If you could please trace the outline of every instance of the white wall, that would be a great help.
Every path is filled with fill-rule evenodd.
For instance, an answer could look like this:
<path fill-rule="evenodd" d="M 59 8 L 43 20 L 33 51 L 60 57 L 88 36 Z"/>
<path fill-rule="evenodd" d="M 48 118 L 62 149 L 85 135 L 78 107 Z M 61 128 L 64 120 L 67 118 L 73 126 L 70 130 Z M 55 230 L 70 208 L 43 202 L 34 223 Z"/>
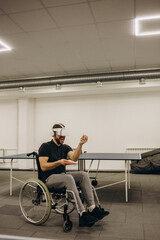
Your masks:
<path fill-rule="evenodd" d="M 28 132 L 27 139 L 25 137 L 24 142 L 27 141 L 27 150 L 30 151 L 31 149 L 36 150 L 44 141 L 48 141 L 51 139 L 50 130 L 53 124 L 57 122 L 61 122 L 66 125 L 70 132 L 70 136 L 67 137 L 66 142 L 74 148 L 76 147 L 82 134 L 88 134 L 89 138 L 88 143 L 84 145 L 83 150 L 90 152 L 125 152 L 127 147 L 159 147 L 160 139 L 160 130 L 159 126 L 160 114 L 160 96 L 159 92 L 139 92 L 135 93 L 123 93 L 86 95 L 53 97 L 46 98 L 32 99 L 28 100 L 27 107 L 27 115 L 30 118 L 26 120 Z M 1 136 L 0 141 L 0 149 L 2 146 L 9 147 L 17 147 L 17 132 L 19 128 L 17 125 L 17 102 L 12 100 L 4 101 L 0 101 L 0 112 L 1 116 L 0 123 Z M 100 168 L 103 169 L 121 169 L 124 167 L 122 163 L 118 162 L 102 162 Z M 14 133 L 10 135 L 10 129 Z M 30 165 L 24 164 L 25 167 L 31 166 Z M 24 139 L 21 136 L 21 141 Z"/>
<path fill-rule="evenodd" d="M 54 122 L 63 122 L 71 131 L 70 135 L 65 141 L 73 147 L 77 146 L 80 136 L 84 133 L 88 134 L 89 140 L 83 149 L 89 152 L 125 152 L 127 147 L 158 147 L 160 142 L 160 130 L 159 126 L 160 112 L 160 97 L 158 93 L 132 93 L 128 94 L 99 95 L 63 97 L 43 99 L 37 99 L 35 112 L 36 120 L 36 141 L 35 143 L 37 148 L 43 141 L 50 139 L 49 132 Z M 110 162 L 105 164 L 105 168 L 110 169 L 121 168 L 123 167 L 122 163 L 116 162 L 116 165 Z"/>
<path fill-rule="evenodd" d="M 35 107 L 34 103 L 34 99 L 27 99 L 23 98 L 18 100 L 18 112 L 17 116 L 18 120 L 18 153 L 25 153 L 32 152 L 34 149 L 34 143 L 35 137 L 34 139 L 35 133 L 35 129 L 34 125 L 35 123 L 34 119 L 35 119 L 34 111 Z M 18 160 L 19 166 L 19 168 L 31 168 L 33 165 L 32 160 L 25 161 L 23 160 Z"/>

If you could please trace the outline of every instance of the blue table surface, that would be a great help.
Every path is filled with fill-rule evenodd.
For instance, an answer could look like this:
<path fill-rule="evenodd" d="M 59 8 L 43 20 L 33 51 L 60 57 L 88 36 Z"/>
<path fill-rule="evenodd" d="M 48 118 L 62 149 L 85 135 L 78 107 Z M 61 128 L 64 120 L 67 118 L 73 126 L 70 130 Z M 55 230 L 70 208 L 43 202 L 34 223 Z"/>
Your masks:
<path fill-rule="evenodd" d="M 137 153 L 82 153 L 79 158 L 81 160 L 140 160 L 141 158 L 141 154 Z"/>
<path fill-rule="evenodd" d="M 36 158 L 32 156 L 34 155 L 32 155 L 28 157 L 27 154 L 28 153 L 24 153 L 22 154 L 18 154 L 5 156 L 2 157 L 1 155 L 0 159 L 33 159 Z"/>
<path fill-rule="evenodd" d="M 137 153 L 83 153 L 79 156 L 79 160 L 140 160 L 141 158 L 141 154 Z M 22 154 L 18 154 L 5 156 L 1 156 L 0 159 L 33 159 L 36 157 L 32 155 L 28 157 L 26 152 Z"/>

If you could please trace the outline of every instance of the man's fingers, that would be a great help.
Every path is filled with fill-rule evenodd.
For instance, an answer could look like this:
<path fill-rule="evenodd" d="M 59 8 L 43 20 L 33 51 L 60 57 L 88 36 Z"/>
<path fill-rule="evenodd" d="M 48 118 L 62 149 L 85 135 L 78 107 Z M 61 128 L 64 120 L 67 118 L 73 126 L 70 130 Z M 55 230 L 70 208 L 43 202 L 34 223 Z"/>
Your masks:
<path fill-rule="evenodd" d="M 88 140 L 88 136 L 87 135 L 83 135 L 81 138 L 82 143 L 83 142 L 86 142 Z"/>

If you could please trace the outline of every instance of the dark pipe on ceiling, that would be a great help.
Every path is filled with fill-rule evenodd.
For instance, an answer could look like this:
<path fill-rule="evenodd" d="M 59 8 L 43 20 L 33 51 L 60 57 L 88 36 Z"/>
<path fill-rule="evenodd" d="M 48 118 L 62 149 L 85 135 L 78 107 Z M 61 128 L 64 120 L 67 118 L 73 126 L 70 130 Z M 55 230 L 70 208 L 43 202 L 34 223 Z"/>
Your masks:
<path fill-rule="evenodd" d="M 153 69 L 149 70 L 136 70 L 132 71 L 116 72 L 105 73 L 93 74 L 78 75 L 50 77 L 36 78 L 31 78 L 14 80 L 4 81 L 0 81 L 0 89 L 10 89 L 19 88 L 32 87 L 47 86 L 51 86 L 59 84 L 64 85 L 70 84 L 93 83 L 98 81 L 102 82 L 123 81 L 133 80 L 150 79 L 160 79 L 160 69 Z"/>

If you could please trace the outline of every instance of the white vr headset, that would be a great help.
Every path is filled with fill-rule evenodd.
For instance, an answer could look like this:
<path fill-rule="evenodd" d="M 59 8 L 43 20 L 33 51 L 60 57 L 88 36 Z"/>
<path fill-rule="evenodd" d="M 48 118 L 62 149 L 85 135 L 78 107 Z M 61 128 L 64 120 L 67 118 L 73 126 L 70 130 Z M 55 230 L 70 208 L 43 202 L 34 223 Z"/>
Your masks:
<path fill-rule="evenodd" d="M 52 128 L 53 134 L 54 135 L 55 131 L 57 135 L 60 136 L 67 136 L 68 135 L 68 131 L 63 127 L 64 128 Z"/>

